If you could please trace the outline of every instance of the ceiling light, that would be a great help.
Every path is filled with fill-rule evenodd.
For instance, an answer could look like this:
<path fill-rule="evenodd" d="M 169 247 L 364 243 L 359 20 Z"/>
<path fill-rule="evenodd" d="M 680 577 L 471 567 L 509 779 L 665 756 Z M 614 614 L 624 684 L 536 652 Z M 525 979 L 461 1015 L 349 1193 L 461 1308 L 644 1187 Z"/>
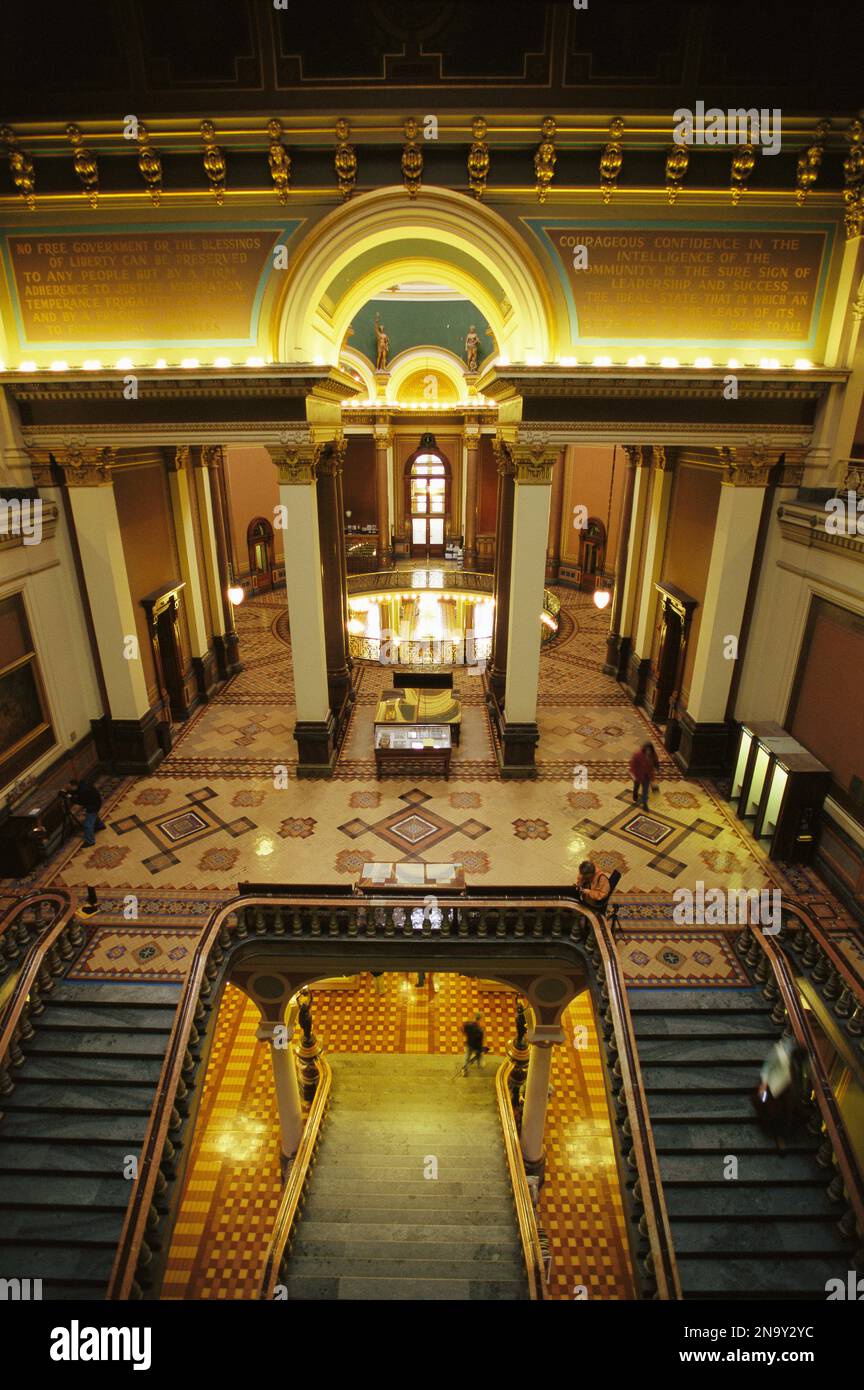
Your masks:
<path fill-rule="evenodd" d="M 31 361 L 22 361 L 19 365 L 18 370 L 24 372 L 36 372 L 38 368 L 36 363 Z"/>
<path fill-rule="evenodd" d="M 605 356 L 598 356 L 593 359 L 593 365 L 596 367 L 609 367 L 612 365 L 612 361 L 611 357 Z"/>
<path fill-rule="evenodd" d="M 713 360 L 709 357 L 697 357 L 694 362 L 694 367 L 701 369 L 709 369 L 713 367 Z"/>
<path fill-rule="evenodd" d="M 214 360 L 214 366 L 218 368 L 230 368 L 232 365 L 232 361 L 226 357 L 219 357 Z"/>
<path fill-rule="evenodd" d="M 780 366 L 778 359 L 768 358 L 761 358 L 759 364 L 759 368 L 767 370 L 778 370 Z"/>
<path fill-rule="evenodd" d="M 128 357 L 124 357 L 117 360 L 114 367 L 118 370 L 131 370 L 134 366 L 133 361 Z"/>
<path fill-rule="evenodd" d="M 679 360 L 673 357 L 663 357 L 660 361 L 660 367 L 668 369 L 675 369 L 679 367 Z"/>
<path fill-rule="evenodd" d="M 796 359 L 794 363 L 794 368 L 800 370 L 808 370 L 813 368 L 813 363 L 806 359 Z"/>
<path fill-rule="evenodd" d="M 101 361 L 98 359 L 87 359 L 81 364 L 82 370 L 91 371 L 100 371 L 102 367 Z"/>
<path fill-rule="evenodd" d="M 265 365 L 263 357 L 251 356 L 246 359 L 246 367 L 259 368 Z"/>
<path fill-rule="evenodd" d="M 64 360 L 56 360 L 50 364 L 50 370 L 55 371 L 64 371 L 68 370 L 68 363 Z"/>
<path fill-rule="evenodd" d="M 640 355 L 635 357 L 634 357 L 627 360 L 627 366 L 632 367 L 644 367 L 646 364 L 646 360 L 644 356 Z"/>

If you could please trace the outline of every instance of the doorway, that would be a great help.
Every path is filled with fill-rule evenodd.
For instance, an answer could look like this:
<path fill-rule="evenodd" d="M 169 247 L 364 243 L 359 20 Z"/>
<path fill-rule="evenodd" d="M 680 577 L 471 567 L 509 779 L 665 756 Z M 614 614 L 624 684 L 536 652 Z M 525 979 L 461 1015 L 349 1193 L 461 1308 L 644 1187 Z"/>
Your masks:
<path fill-rule="evenodd" d="M 406 513 L 409 524 L 409 552 L 412 558 L 417 556 L 429 559 L 443 556 L 445 551 L 446 525 L 450 502 L 450 465 L 437 448 L 433 435 L 427 433 L 422 437 L 419 448 L 406 462 Z"/>

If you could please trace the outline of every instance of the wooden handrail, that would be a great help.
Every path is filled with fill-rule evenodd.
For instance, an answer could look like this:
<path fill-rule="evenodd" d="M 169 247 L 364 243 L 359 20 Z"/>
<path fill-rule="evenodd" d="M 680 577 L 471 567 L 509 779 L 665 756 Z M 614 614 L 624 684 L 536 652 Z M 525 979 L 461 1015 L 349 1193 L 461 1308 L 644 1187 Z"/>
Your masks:
<path fill-rule="evenodd" d="M 806 1050 L 816 1103 L 821 1113 L 827 1137 L 833 1149 L 847 1196 L 855 1216 L 858 1231 L 864 1237 L 864 1179 L 854 1150 L 841 1117 L 839 1107 L 822 1060 L 810 1022 L 804 1009 L 788 962 L 772 938 L 766 938 L 757 926 L 749 926 L 750 931 L 769 961 L 793 1032 L 799 1044 Z"/>
<path fill-rule="evenodd" d="M 328 1109 L 332 1085 L 332 1070 L 322 1053 L 317 1060 L 319 1078 L 314 1098 L 304 1126 L 302 1136 L 281 1197 L 267 1253 L 258 1298 L 272 1301 L 279 1278 L 284 1254 L 299 1214 L 302 1201 L 316 1153 L 324 1118 Z"/>
<path fill-rule="evenodd" d="M 502 1125 L 504 1143 L 522 1249 L 530 1300 L 541 1301 L 546 1297 L 545 1273 L 535 1213 L 526 1174 L 507 1083 L 513 1068 L 513 1063 L 507 1059 L 496 1072 L 495 1081 L 497 1102 Z"/>
<path fill-rule="evenodd" d="M 638 1175 L 641 1189 L 654 1274 L 660 1299 L 681 1299 L 682 1293 L 666 1204 L 633 1026 L 612 932 L 604 919 L 595 927 L 595 938 L 602 958 L 618 1051 L 625 1099 L 631 1116 L 631 1127 Z"/>
<path fill-rule="evenodd" d="M 57 913 L 53 922 L 29 948 L 21 966 L 13 989 L 0 1016 L 0 1065 L 4 1062 L 23 1011 L 48 953 L 65 930 L 76 909 L 69 893 L 64 890 L 52 890 L 31 894 L 21 899 L 2 920 L 8 929 L 11 914 L 20 915 L 30 908 L 46 902 L 56 904 Z"/>
<path fill-rule="evenodd" d="M 243 917 L 241 940 L 251 945 L 265 928 L 266 915 L 282 908 L 319 910 L 325 919 L 304 933 L 283 929 L 278 939 L 340 940 L 336 915 L 348 912 L 357 924 L 344 940 L 377 941 L 389 947 L 409 939 L 429 941 L 433 934 L 428 920 L 419 930 L 407 932 L 379 927 L 374 915 L 378 908 L 391 923 L 393 908 L 413 909 L 419 905 L 418 896 L 337 898 L 285 895 L 236 896 L 213 911 L 196 947 L 175 1017 L 141 1153 L 139 1169 L 125 1217 L 108 1288 L 108 1298 L 124 1300 L 136 1295 L 135 1276 L 155 1202 L 160 1165 L 175 1104 L 200 994 L 209 995 L 226 950 L 234 944 L 227 935 L 229 917 Z M 630 1020 L 612 937 L 602 917 L 573 898 L 563 895 L 527 898 L 473 897 L 441 897 L 440 904 L 445 913 L 452 907 L 474 921 L 487 909 L 499 913 L 498 926 L 471 935 L 461 924 L 436 931 L 433 937 L 458 947 L 462 940 L 555 940 L 579 948 L 582 940 L 572 924 L 581 923 L 592 932 L 602 959 L 624 1081 L 624 1098 L 631 1123 L 631 1137 L 641 1183 L 651 1257 L 660 1298 L 678 1298 L 680 1293 L 662 1189 Z M 556 914 L 552 931 L 545 931 L 543 921 L 523 925 L 520 933 L 509 933 L 505 915 L 535 910 Z M 261 909 L 261 927 L 247 928 L 245 918 Z M 567 914 L 570 923 L 561 924 L 559 914 Z"/>
<path fill-rule="evenodd" d="M 847 960 L 832 943 L 830 938 L 807 907 L 795 900 L 788 899 L 783 895 L 782 910 L 798 917 L 803 921 L 810 935 L 829 959 L 833 968 L 842 979 L 847 988 L 860 999 L 864 1000 L 864 976 L 851 961 Z"/>

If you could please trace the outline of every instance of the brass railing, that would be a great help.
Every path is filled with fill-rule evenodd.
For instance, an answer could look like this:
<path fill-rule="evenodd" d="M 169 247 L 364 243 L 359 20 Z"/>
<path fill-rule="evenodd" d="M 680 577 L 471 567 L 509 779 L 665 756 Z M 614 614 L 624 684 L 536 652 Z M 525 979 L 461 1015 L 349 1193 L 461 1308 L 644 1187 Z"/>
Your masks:
<path fill-rule="evenodd" d="M 160 1279 L 155 1251 L 170 1246 L 169 1234 L 189 1147 L 178 1142 L 194 1112 L 196 1073 L 202 1072 L 214 1030 L 217 1004 L 235 953 L 245 944 L 302 942 L 331 947 L 335 965 L 344 968 L 346 955 L 360 969 L 371 958 L 382 962 L 392 944 L 417 953 L 417 964 L 446 957 L 458 969 L 461 942 L 472 950 L 473 960 L 484 942 L 517 958 L 539 946 L 545 960 L 552 945 L 582 968 L 594 965 L 594 984 L 598 991 L 607 1061 L 616 1068 L 614 1128 L 627 1168 L 638 1175 L 630 1234 L 634 1250 L 645 1240 L 643 1296 L 675 1299 L 679 1294 L 667 1218 L 627 1002 L 610 934 L 602 918 L 569 897 L 516 898 L 464 897 L 442 904 L 442 922 L 434 934 L 428 918 L 415 929 L 410 910 L 418 906 L 417 897 L 362 899 L 335 890 L 331 896 L 254 895 L 237 898 L 213 912 L 196 947 L 177 1010 L 109 1285 L 108 1298 L 122 1299 L 157 1296 Z"/>
<path fill-rule="evenodd" d="M 537 1222 L 526 1174 L 507 1081 L 513 1070 L 513 1062 L 505 1061 L 497 1071 L 495 1079 L 497 1102 L 502 1125 L 506 1159 L 509 1172 L 528 1285 L 529 1299 L 542 1302 L 546 1293 L 546 1280 Z"/>
<path fill-rule="evenodd" d="M 319 1145 L 323 1123 L 329 1106 L 332 1086 L 332 1070 L 322 1053 L 317 1060 L 318 1082 L 297 1152 L 293 1160 L 281 1198 L 265 1260 L 259 1295 L 260 1300 L 273 1300 L 277 1284 L 286 1282 L 288 1260 L 296 1226 L 301 1213 L 307 1186 Z"/>

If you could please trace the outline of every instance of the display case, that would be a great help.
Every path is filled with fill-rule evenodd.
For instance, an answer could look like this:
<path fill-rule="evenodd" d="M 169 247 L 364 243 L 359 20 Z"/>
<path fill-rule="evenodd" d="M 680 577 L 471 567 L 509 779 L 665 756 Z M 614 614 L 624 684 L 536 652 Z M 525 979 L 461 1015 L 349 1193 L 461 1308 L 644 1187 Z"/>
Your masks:
<path fill-rule="evenodd" d="M 379 778 L 386 775 L 442 776 L 448 780 L 452 747 L 451 728 L 446 724 L 408 724 L 388 721 L 374 724 L 376 771 Z"/>
<path fill-rule="evenodd" d="M 739 817 L 745 816 L 746 797 L 752 777 L 758 742 L 759 738 L 781 737 L 786 734 L 781 725 L 771 721 L 741 723 L 729 794 L 729 800 L 737 804 L 737 813 Z"/>
<path fill-rule="evenodd" d="M 808 863 L 815 852 L 821 808 L 830 786 L 831 776 L 829 769 L 793 739 L 788 741 L 796 744 L 793 750 L 777 752 L 772 759 L 766 775 L 753 830 L 755 838 L 771 838 L 770 857 L 796 863 Z"/>
<path fill-rule="evenodd" d="M 760 736 L 754 738 L 748 768 L 748 775 L 742 785 L 737 814 L 744 819 L 755 818 L 758 814 L 765 789 L 774 760 L 781 755 L 802 751 L 799 742 L 782 731 L 779 736 Z"/>

